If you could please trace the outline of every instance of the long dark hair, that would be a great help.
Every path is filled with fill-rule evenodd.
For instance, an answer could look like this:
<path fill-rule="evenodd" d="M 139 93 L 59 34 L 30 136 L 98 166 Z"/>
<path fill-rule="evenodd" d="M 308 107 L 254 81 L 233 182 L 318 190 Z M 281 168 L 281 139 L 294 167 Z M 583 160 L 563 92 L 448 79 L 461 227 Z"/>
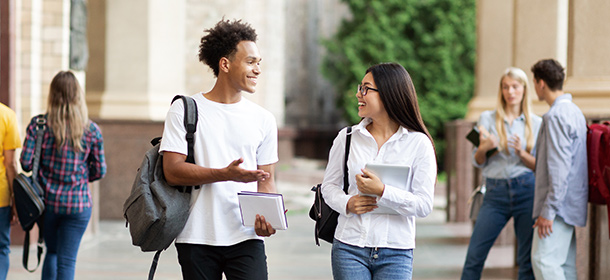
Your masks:
<path fill-rule="evenodd" d="M 418 104 L 417 95 L 411 78 L 406 69 L 399 64 L 395 63 L 382 63 L 369 67 L 365 73 L 371 73 L 377 87 L 382 103 L 391 119 L 409 130 L 425 133 L 432 143 L 434 142 L 425 125 L 421 116 Z"/>

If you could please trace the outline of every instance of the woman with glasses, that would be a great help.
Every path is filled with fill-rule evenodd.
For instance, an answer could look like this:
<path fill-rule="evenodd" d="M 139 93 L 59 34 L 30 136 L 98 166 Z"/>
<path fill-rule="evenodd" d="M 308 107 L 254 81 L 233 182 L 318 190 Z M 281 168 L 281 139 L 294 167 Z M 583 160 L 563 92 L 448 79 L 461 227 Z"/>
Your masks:
<path fill-rule="evenodd" d="M 45 210 L 42 231 L 47 251 L 45 255 L 41 279 L 74 279 L 75 265 L 79 246 L 91 216 L 92 201 L 88 183 L 101 178 L 106 174 L 106 167 L 102 135 L 99 127 L 89 119 L 83 91 L 73 73 L 68 71 L 61 71 L 52 79 L 48 99 L 47 114 L 35 116 L 28 125 L 20 160 L 22 168 L 26 171 L 32 170 L 35 149 L 37 122 L 40 118 L 47 122 L 42 139 L 40 166 L 37 179 L 39 184 L 45 191 Z"/>
<path fill-rule="evenodd" d="M 485 179 L 486 189 L 484 200 L 476 220 L 467 253 L 461 279 L 480 279 L 484 264 L 490 249 L 503 228 L 511 217 L 514 219 L 514 228 L 518 243 L 516 260 L 519 266 L 518 279 L 534 279 L 530 258 L 534 222 L 532 218 L 535 184 L 535 177 L 533 171 L 535 167 L 535 144 L 542 119 L 531 112 L 531 101 L 528 95 L 527 77 L 524 71 L 518 68 L 511 67 L 506 69 L 500 80 L 496 110 L 482 112 L 478 124 L 480 143 L 473 151 L 475 167 L 482 168 L 482 174 Z M 488 152 L 496 149 L 496 152 Z"/>
<path fill-rule="evenodd" d="M 334 279 L 412 279 L 413 249 L 415 245 L 415 218 L 427 216 L 432 210 L 437 167 L 433 142 L 421 118 L 415 89 L 409 74 L 401 65 L 394 63 L 384 63 L 369 67 L 355 95 L 358 100 L 358 115 L 363 118 L 360 123 L 352 127 L 350 149 L 347 163 L 349 187 L 347 195 L 343 189 L 343 165 L 347 128 L 340 131 L 332 146 L 322 186 L 323 197 L 329 206 L 340 213 L 332 247 L 332 269 Z M 411 167 L 408 182 L 405 186 L 385 184 L 372 172 L 364 167 L 370 163 L 399 165 Z M 391 210 L 378 213 L 382 208 Z"/>

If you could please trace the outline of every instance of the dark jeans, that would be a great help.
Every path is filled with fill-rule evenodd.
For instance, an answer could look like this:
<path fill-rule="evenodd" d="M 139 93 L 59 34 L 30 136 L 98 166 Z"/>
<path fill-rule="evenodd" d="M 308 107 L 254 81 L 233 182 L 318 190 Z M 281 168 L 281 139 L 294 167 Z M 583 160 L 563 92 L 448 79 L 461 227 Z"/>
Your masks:
<path fill-rule="evenodd" d="M 510 218 L 514 218 L 514 228 L 517 239 L 517 262 L 519 266 L 518 280 L 534 279 L 530 255 L 533 237 L 533 220 L 532 216 L 535 182 L 535 176 L 531 171 L 517 177 L 509 179 L 487 179 L 485 197 L 476 221 L 470 241 L 461 279 L 480 279 L 485 261 L 494 242 Z"/>
<path fill-rule="evenodd" d="M 45 211 L 43 235 L 47 251 L 44 260 L 42 275 L 42 279 L 54 279 L 65 280 L 74 279 L 75 267 L 77 255 L 81 240 L 91 216 L 91 208 L 85 208 L 83 212 L 79 213 L 65 214 L 57 214 L 52 211 Z"/>
<path fill-rule="evenodd" d="M 216 246 L 181 243 L 176 243 L 178 258 L 182 271 L 183 279 L 188 280 L 220 280 L 224 271 L 227 280 L 248 279 L 264 280 L 268 278 L 266 258 L 263 240 L 248 240 L 237 244 L 229 246 Z"/>

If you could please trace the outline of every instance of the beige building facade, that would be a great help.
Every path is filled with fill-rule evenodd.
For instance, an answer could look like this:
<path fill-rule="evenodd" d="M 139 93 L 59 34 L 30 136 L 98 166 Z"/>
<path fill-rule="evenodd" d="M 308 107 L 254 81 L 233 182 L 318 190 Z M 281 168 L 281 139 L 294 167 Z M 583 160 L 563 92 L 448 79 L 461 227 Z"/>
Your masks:
<path fill-rule="evenodd" d="M 534 1 L 520 0 L 499 1 L 493 0 L 477 0 L 477 43 L 476 82 L 474 96 L 470 103 L 466 119 L 475 121 L 482 111 L 495 108 L 499 87 L 499 78 L 507 67 L 514 66 L 523 69 L 530 79 L 530 90 L 533 90 L 533 78 L 530 69 L 539 59 L 550 58 L 558 60 L 566 69 L 566 81 L 564 91 L 572 93 L 575 102 L 587 117 L 610 117 L 610 21 L 607 17 L 607 13 L 610 9 L 610 2 L 602 0 L 538 0 Z M 534 100 L 534 112 L 541 115 L 548 110 L 548 104 Z M 536 94 L 530 94 L 534 99 Z"/>

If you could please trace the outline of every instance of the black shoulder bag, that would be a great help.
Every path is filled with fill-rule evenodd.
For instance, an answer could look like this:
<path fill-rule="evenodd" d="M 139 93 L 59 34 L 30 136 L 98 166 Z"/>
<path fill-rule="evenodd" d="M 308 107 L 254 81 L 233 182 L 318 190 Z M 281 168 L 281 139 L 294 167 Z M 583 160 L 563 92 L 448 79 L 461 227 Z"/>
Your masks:
<path fill-rule="evenodd" d="M 329 206 L 325 202 L 321 192 L 321 184 L 318 184 L 311 189 L 315 194 L 315 200 L 309 212 L 310 218 L 315 221 L 315 237 L 316 245 L 320 246 L 319 239 L 321 239 L 330 243 L 333 243 L 334 235 L 336 229 L 339 213 L 335 211 Z M 344 174 L 343 178 L 344 184 L 343 190 L 347 195 L 349 186 L 348 177 L 348 168 L 347 163 L 349 154 L 351 139 L 351 132 L 352 128 L 350 125 L 347 129 L 344 162 Z"/>
<path fill-rule="evenodd" d="M 25 236 L 22 262 L 25 269 L 30 272 L 34 272 L 39 265 L 41 260 L 41 256 L 43 252 L 43 221 L 42 217 L 45 209 L 44 196 L 44 190 L 37 181 L 39 166 L 41 159 L 41 147 L 46 123 L 46 119 L 41 115 L 36 118 L 37 125 L 36 130 L 36 141 L 33 162 L 32 175 L 28 176 L 23 173 L 18 174 L 13 182 L 13 191 L 16 209 L 20 225 L 25 232 Z M 29 270 L 28 265 L 30 235 L 30 231 L 36 223 L 38 225 L 39 231 L 37 256 L 38 262 L 35 268 Z"/>

